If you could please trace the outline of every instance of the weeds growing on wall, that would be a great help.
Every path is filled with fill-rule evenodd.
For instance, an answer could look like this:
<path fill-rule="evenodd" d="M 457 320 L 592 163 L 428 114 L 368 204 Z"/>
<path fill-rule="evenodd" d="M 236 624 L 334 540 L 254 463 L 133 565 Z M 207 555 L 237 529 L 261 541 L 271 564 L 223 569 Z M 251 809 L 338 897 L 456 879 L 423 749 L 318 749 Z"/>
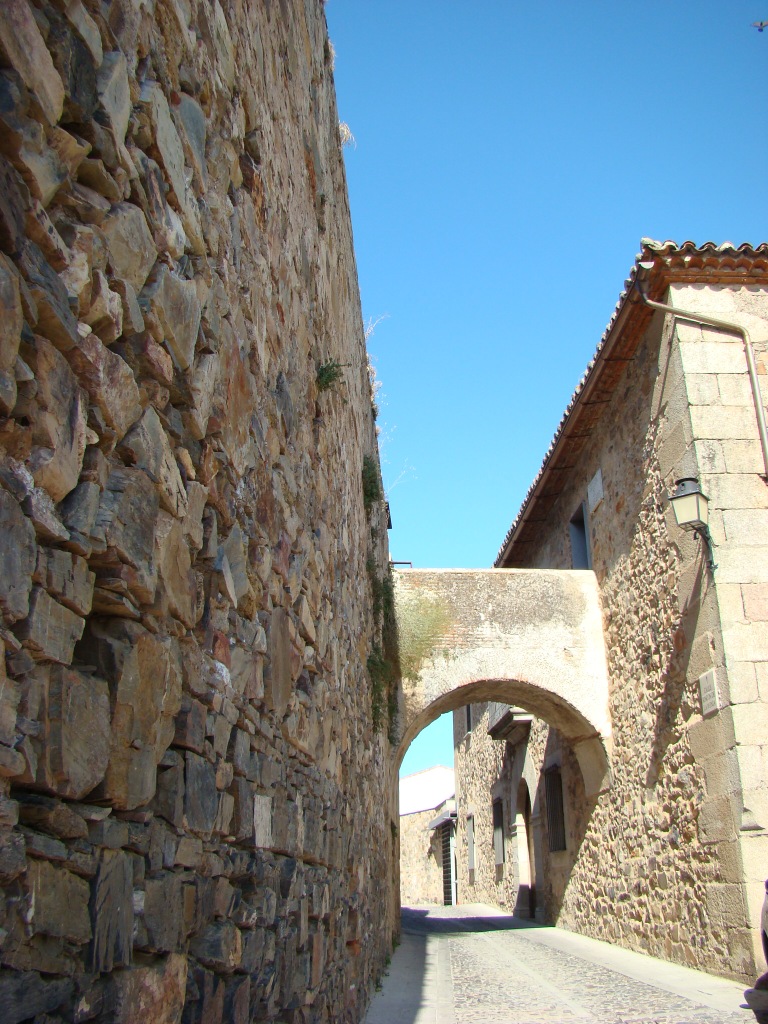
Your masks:
<path fill-rule="evenodd" d="M 372 608 L 374 620 L 378 623 L 379 617 L 381 614 L 383 603 L 383 584 L 378 574 L 375 559 L 369 554 L 366 563 L 366 570 L 371 588 L 372 596 Z"/>
<path fill-rule="evenodd" d="M 373 614 L 377 625 L 381 619 L 382 642 L 386 650 L 388 644 L 394 647 L 396 623 L 394 616 L 395 607 L 394 602 L 394 587 L 391 575 L 391 566 L 383 577 L 378 574 L 375 560 L 370 554 L 365 565 L 371 587 L 373 603 Z"/>
<path fill-rule="evenodd" d="M 323 392 L 333 389 L 338 382 L 343 378 L 343 369 L 350 364 L 339 363 L 334 359 L 320 365 L 317 370 L 316 379 L 317 388 L 319 392 Z"/>
<path fill-rule="evenodd" d="M 397 681 L 399 677 L 399 660 L 393 584 L 390 565 L 383 576 L 379 575 L 374 557 L 370 554 L 365 565 L 371 587 L 375 632 L 382 640 L 374 643 L 367 665 L 372 691 L 372 718 L 375 730 L 381 728 L 386 720 L 388 737 L 391 743 L 396 742 L 396 730 L 398 711 Z"/>
<path fill-rule="evenodd" d="M 398 648 L 397 627 L 395 612 L 394 584 L 392 577 L 392 567 L 388 566 L 387 574 L 381 581 L 382 640 L 385 651 L 389 651 L 396 656 Z"/>
<path fill-rule="evenodd" d="M 395 743 L 398 712 L 398 693 L 397 682 L 400 676 L 398 637 L 395 609 L 394 588 L 391 565 L 387 562 L 385 571 L 379 570 L 383 554 L 386 558 L 386 547 L 380 540 L 381 516 L 386 515 L 378 463 L 371 455 L 363 457 L 362 478 L 363 498 L 369 529 L 369 541 L 365 568 L 371 590 L 372 630 L 372 648 L 366 664 L 371 685 L 372 719 L 376 731 L 387 724 L 387 733 L 391 743 Z"/>
<path fill-rule="evenodd" d="M 369 352 L 367 358 L 367 369 L 372 416 L 375 422 L 378 418 L 379 414 L 379 408 L 378 397 L 382 383 L 377 377 L 376 370 Z M 375 331 L 376 328 L 381 321 L 388 318 L 388 314 L 384 314 L 375 319 L 371 318 L 363 325 L 366 344 Z M 377 427 L 377 436 L 380 430 Z"/>
<path fill-rule="evenodd" d="M 388 738 L 391 744 L 395 745 L 397 741 L 398 704 L 396 682 L 396 677 L 394 673 L 388 690 L 387 703 Z"/>
<path fill-rule="evenodd" d="M 392 664 L 382 652 L 377 644 L 367 659 L 367 667 L 371 683 L 371 712 L 373 729 L 378 731 L 386 725 L 388 738 L 391 744 L 396 743 L 397 705 L 396 675 Z"/>
<path fill-rule="evenodd" d="M 398 636 L 399 662 L 403 677 L 413 680 L 418 679 L 421 665 L 434 654 L 451 628 L 451 614 L 447 607 L 435 597 L 413 595 L 400 604 L 398 622 L 400 629 Z"/>
<path fill-rule="evenodd" d="M 389 689 L 393 682 L 392 667 L 384 656 L 379 645 L 375 644 L 367 660 L 367 667 L 372 689 L 372 721 L 374 729 L 378 731 L 384 723 L 384 715 L 388 708 L 388 701 Z"/>
<path fill-rule="evenodd" d="M 340 140 L 343 147 L 350 145 L 356 148 L 356 140 L 349 126 L 346 122 L 340 121 L 338 127 Z"/>
<path fill-rule="evenodd" d="M 373 457 L 369 455 L 365 455 L 363 459 L 362 476 L 363 498 L 366 515 L 370 517 L 371 512 L 375 504 L 383 500 L 383 495 L 377 465 Z"/>

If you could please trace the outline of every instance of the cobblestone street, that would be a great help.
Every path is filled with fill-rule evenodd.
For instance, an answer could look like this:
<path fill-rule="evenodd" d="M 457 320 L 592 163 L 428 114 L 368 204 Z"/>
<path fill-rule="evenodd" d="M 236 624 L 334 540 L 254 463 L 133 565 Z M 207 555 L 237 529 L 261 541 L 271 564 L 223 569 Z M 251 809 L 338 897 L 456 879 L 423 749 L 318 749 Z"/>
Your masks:
<path fill-rule="evenodd" d="M 743 986 L 550 927 L 535 927 L 485 905 L 403 908 L 402 941 L 394 955 L 391 967 L 369 1010 L 365 1024 L 623 1024 L 751 1024 L 755 1018 L 744 1005 Z"/>

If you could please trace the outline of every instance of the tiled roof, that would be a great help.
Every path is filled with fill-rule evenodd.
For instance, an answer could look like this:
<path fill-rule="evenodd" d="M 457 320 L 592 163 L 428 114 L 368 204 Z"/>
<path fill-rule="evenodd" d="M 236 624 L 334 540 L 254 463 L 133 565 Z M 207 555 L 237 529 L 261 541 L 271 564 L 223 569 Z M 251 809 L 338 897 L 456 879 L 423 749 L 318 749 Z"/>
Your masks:
<path fill-rule="evenodd" d="M 662 242 L 642 238 L 641 246 L 609 323 L 563 415 L 537 475 L 528 491 L 521 507 L 505 537 L 494 564 L 497 568 L 503 565 L 515 535 L 537 500 L 542 502 L 541 519 L 556 500 L 560 488 L 551 486 L 543 496 L 543 483 L 554 470 L 553 457 L 575 429 L 575 422 L 581 412 L 581 431 L 588 431 L 597 416 L 590 416 L 586 409 L 588 396 L 596 395 L 595 405 L 602 404 L 613 388 L 653 312 L 633 293 L 639 279 L 650 298 L 663 301 L 669 282 L 702 282 L 724 284 L 738 280 L 739 284 L 768 283 L 768 242 L 757 245 L 707 242 L 699 246 L 689 240 L 679 244 L 669 240 Z M 622 340 L 622 332 L 629 336 Z"/>
<path fill-rule="evenodd" d="M 645 260 L 648 253 L 662 261 L 669 270 L 708 275 L 712 271 L 719 274 L 731 272 L 757 272 L 761 280 L 765 280 L 765 274 L 768 269 L 768 243 L 761 243 L 756 248 L 747 242 L 735 247 L 730 241 L 718 245 L 711 241 L 699 246 L 689 240 L 679 245 L 672 241 L 659 242 L 645 238 L 641 240 L 642 251 L 636 262 Z"/>

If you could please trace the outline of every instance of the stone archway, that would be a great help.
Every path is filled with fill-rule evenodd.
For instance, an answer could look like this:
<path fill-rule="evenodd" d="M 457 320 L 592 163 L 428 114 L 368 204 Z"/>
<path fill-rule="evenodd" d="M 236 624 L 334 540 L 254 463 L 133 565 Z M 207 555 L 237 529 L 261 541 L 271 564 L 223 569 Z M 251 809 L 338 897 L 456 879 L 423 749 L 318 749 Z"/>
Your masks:
<path fill-rule="evenodd" d="M 477 701 L 497 701 L 522 707 L 556 727 L 569 742 L 579 762 L 588 796 L 597 794 L 610 784 L 611 729 L 608 702 L 608 681 L 597 582 L 592 572 L 547 570 L 450 570 L 402 570 L 394 573 L 401 678 L 398 699 L 398 733 L 394 751 L 395 775 L 407 747 L 419 732 L 443 713 Z"/>

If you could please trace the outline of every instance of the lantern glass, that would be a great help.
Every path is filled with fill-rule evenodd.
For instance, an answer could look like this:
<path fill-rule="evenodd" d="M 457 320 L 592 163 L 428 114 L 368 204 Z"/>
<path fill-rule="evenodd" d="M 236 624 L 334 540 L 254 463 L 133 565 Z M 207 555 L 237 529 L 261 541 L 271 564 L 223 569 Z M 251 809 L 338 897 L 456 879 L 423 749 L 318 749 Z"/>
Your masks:
<path fill-rule="evenodd" d="M 689 478 L 677 481 L 675 492 L 669 497 L 674 510 L 677 524 L 684 529 L 691 530 L 702 529 L 708 525 L 708 499 L 701 491 L 697 480 Z"/>

